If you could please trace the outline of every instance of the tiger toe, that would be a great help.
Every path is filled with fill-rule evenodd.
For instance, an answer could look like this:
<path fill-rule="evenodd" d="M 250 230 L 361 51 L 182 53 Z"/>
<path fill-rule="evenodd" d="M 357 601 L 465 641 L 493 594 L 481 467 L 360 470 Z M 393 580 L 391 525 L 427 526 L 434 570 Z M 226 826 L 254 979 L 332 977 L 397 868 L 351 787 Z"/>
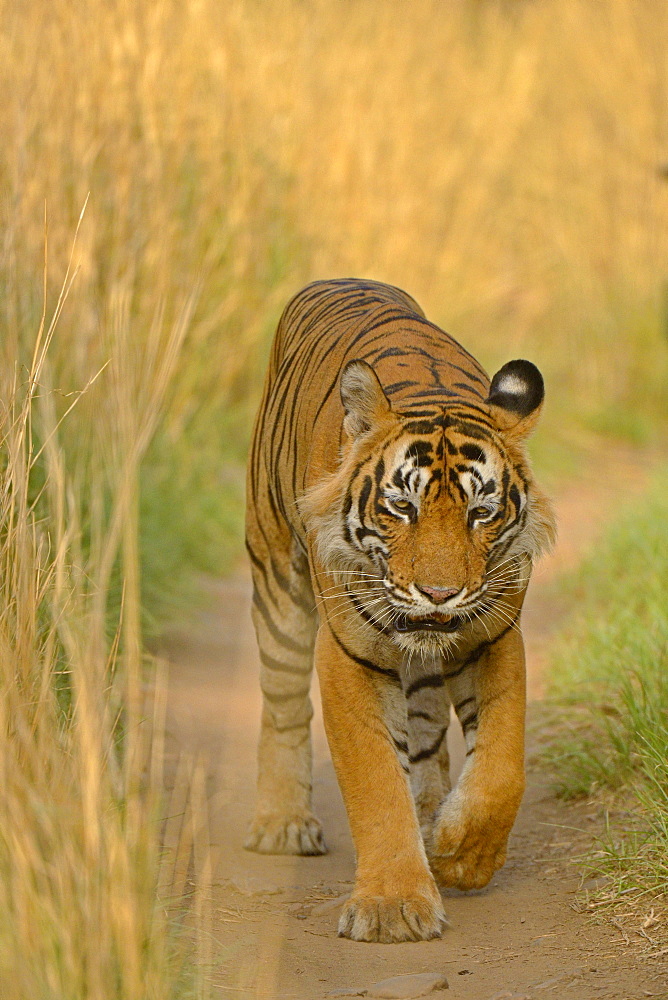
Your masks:
<path fill-rule="evenodd" d="M 419 897 L 411 899 L 353 896 L 344 906 L 338 926 L 338 935 L 357 941 L 387 943 L 427 940 L 441 937 L 443 930 L 449 925 L 441 902 Z"/>
<path fill-rule="evenodd" d="M 244 847 L 248 850 L 263 854 L 279 854 L 312 856 L 325 854 L 327 850 L 320 821 L 311 814 L 306 815 L 276 816 L 259 816 L 254 819 L 249 828 Z"/>

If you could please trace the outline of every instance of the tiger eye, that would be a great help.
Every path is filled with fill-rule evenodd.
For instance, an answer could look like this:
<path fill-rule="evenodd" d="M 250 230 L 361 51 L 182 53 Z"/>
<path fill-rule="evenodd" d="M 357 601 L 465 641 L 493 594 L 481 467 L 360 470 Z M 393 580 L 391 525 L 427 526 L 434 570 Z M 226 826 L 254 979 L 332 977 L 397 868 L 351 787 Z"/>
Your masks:
<path fill-rule="evenodd" d="M 490 512 L 488 508 L 482 507 L 474 507 L 470 512 L 470 518 L 475 519 L 480 519 L 484 518 L 489 515 Z"/>
<path fill-rule="evenodd" d="M 398 499 L 391 501 L 392 506 L 398 511 L 402 513 L 408 513 L 415 507 L 411 501 Z"/>

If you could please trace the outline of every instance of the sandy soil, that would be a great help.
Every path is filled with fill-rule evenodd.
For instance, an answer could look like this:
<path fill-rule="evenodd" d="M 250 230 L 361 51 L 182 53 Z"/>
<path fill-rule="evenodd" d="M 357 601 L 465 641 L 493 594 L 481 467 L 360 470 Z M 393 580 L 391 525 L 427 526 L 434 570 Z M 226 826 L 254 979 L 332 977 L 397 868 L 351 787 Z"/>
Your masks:
<path fill-rule="evenodd" d="M 188 631 L 172 635 L 167 644 L 170 666 L 168 715 L 169 751 L 173 769 L 177 755 L 201 759 L 206 772 L 210 837 L 214 870 L 211 897 L 217 958 L 211 974 L 215 995 L 241 1000 L 252 998 L 315 1000 L 335 995 L 374 995 L 374 985 L 390 977 L 444 972 L 452 1000 L 491 1000 L 495 998 L 637 1000 L 647 997 L 668 997 L 668 969 L 664 958 L 644 959 L 614 926 L 595 924 L 575 906 L 580 874 L 571 859 L 586 849 L 601 820 L 594 805 L 560 803 L 550 794 L 549 779 L 529 755 L 528 788 L 511 840 L 507 864 L 485 890 L 469 893 L 445 892 L 445 904 L 452 926 L 439 941 L 396 945 L 362 944 L 336 938 L 339 907 L 352 888 L 355 857 L 319 714 L 314 721 L 314 806 L 324 825 L 329 854 L 315 858 L 266 857 L 248 853 L 241 846 L 254 799 L 256 738 L 259 730 L 260 702 L 256 650 L 249 616 L 250 590 L 248 575 L 212 585 L 212 606 Z M 547 602 L 545 591 L 554 574 L 577 562 L 601 525 L 601 491 L 580 483 L 558 501 L 561 541 L 555 555 L 536 573 L 523 621 L 529 654 L 529 732 L 540 719 L 546 643 L 564 611 Z M 605 508 L 611 512 L 632 489 L 638 471 L 626 463 L 607 479 Z M 425 980 L 403 979 L 393 996 L 423 996 Z M 454 759 L 458 759 L 458 735 L 452 726 Z"/>

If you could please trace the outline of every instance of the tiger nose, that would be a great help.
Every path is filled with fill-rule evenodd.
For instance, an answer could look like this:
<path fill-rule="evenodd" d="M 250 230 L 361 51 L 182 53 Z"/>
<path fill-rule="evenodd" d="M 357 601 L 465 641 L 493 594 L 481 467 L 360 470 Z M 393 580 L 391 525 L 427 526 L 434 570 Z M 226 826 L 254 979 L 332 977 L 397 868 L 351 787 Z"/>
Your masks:
<path fill-rule="evenodd" d="M 438 604 L 444 602 L 458 593 L 460 588 L 454 588 L 442 589 L 416 584 L 416 588 L 422 593 L 429 597 L 433 602 Z"/>

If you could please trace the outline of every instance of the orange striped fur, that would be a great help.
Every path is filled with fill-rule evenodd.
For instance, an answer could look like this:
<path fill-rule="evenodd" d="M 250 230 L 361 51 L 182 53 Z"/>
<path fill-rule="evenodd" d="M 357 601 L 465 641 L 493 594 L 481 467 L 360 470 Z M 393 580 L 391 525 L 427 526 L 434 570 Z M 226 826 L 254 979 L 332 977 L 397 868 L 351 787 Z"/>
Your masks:
<path fill-rule="evenodd" d="M 257 806 L 245 846 L 259 852 L 317 854 L 326 851 L 321 826 L 311 808 L 310 681 L 313 663 L 318 671 L 328 740 L 348 814 L 357 856 L 356 885 L 340 919 L 339 934 L 358 940 L 394 942 L 438 937 L 446 921 L 437 884 L 468 889 L 485 885 L 505 859 L 506 843 L 523 793 L 525 682 L 520 614 L 534 559 L 551 544 L 556 529 L 550 503 L 535 483 L 523 446 L 542 409 L 543 381 L 529 361 L 509 361 L 491 381 L 476 360 L 450 336 L 428 321 L 415 301 L 399 289 L 373 282 L 348 279 L 311 284 L 290 301 L 279 323 L 254 434 L 248 473 L 247 542 L 254 582 L 253 617 L 259 644 L 263 700 Z M 468 756 L 457 786 L 450 790 L 446 734 L 451 704 L 461 720 Z"/>

